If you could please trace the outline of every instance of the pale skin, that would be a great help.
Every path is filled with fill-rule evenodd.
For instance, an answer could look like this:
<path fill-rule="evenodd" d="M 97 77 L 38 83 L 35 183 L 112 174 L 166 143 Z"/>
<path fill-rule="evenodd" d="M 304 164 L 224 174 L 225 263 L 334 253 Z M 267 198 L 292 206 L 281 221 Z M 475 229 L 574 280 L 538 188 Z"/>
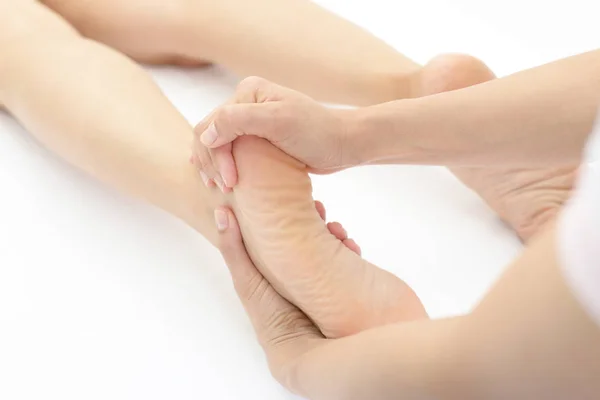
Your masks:
<path fill-rule="evenodd" d="M 247 220 L 241 219 L 249 243 L 255 240 L 256 245 L 250 247 L 257 263 L 282 292 L 313 317 L 328 336 L 341 336 L 393 320 L 415 319 L 427 317 L 418 299 L 401 280 L 372 266 L 356 255 L 361 251 L 338 223 L 324 224 L 313 204 L 305 167 L 262 146 L 241 146 L 256 149 L 256 159 L 269 156 L 282 164 L 275 178 L 272 167 L 262 175 L 273 177 L 272 182 L 261 177 L 261 183 L 272 193 L 256 190 L 261 185 L 249 183 L 234 194 L 227 197 L 210 188 L 203 188 L 194 168 L 187 163 L 191 141 L 191 128 L 141 69 L 117 51 L 79 35 L 75 28 L 50 9 L 35 1 L 5 0 L 0 3 L 3 62 L 0 66 L 0 101 L 40 142 L 74 165 L 118 189 L 151 202 L 187 222 L 214 243 L 215 234 L 211 220 L 213 207 L 226 201 L 248 207 Z M 304 13 L 305 18 L 317 20 L 320 27 L 336 26 L 355 42 L 368 44 L 363 55 L 379 61 L 372 68 L 356 61 L 358 52 L 334 46 L 341 38 L 335 33 L 320 32 L 323 36 L 319 42 L 336 49 L 335 58 L 330 56 L 331 50 L 310 45 L 310 68 L 325 72 L 321 75 L 308 74 L 294 85 L 322 97 L 343 102 L 369 103 L 388 100 L 391 95 L 379 89 L 391 87 L 390 76 L 408 82 L 407 91 L 394 93 L 392 97 L 416 95 L 427 79 L 449 79 L 473 63 L 472 57 L 452 56 L 447 63 L 434 62 L 432 68 L 419 68 L 381 42 L 349 23 L 341 21 L 318 7 L 295 1 L 293 10 Z M 67 1 L 48 4 L 67 17 L 81 31 L 144 61 L 165 62 L 173 58 L 187 62 L 214 58 L 167 52 L 181 37 L 174 27 L 193 26 L 178 23 L 182 20 L 165 18 L 181 8 L 170 3 L 168 10 L 147 8 L 154 11 L 134 18 L 140 24 L 133 24 L 127 9 L 101 7 L 98 2 L 89 2 L 84 9 Z M 272 202 L 285 191 L 301 205 L 302 213 L 276 205 L 279 221 L 294 221 L 282 236 L 263 228 L 269 211 L 253 206 Z M 297 64 L 291 52 L 280 60 L 265 53 L 265 64 L 249 63 L 249 71 L 268 73 L 281 67 L 284 63 Z M 285 255 L 265 243 L 280 243 L 279 248 L 288 250 L 287 259 L 303 259 L 305 276 L 289 274 L 298 268 L 270 270 Z M 336 86 L 321 85 L 340 71 L 336 66 L 346 64 L 343 88 L 348 81 L 359 82 L 348 94 Z M 251 20 L 261 34 L 254 37 L 257 53 L 273 46 L 263 38 L 271 37 L 258 28 L 265 19 L 256 12 Z M 284 34 L 286 46 L 306 47 L 306 37 L 294 30 Z M 353 315 L 324 307 L 323 303 L 350 306 L 357 310 Z M 293 85 L 300 69 L 281 68 L 290 74 L 280 79 Z M 156 40 L 137 41 L 140 35 L 150 35 L 149 25 L 166 43 Z M 187 7 L 184 13 L 174 13 L 178 18 L 193 15 Z M 325 275 L 322 260 L 328 257 L 329 266 Z M 253 167 L 251 176 L 260 176 L 261 169 Z M 279 1 L 272 9 L 284 13 Z M 133 43 L 153 46 L 138 49 Z M 359 90 L 363 85 L 372 85 L 371 90 Z M 224 48 L 240 49 L 229 42 Z M 314 238 L 313 242 L 303 240 L 305 236 Z M 395 73 L 380 73 L 382 68 Z M 314 256 L 304 261 L 306 253 Z"/>
<path fill-rule="evenodd" d="M 422 319 L 426 316 L 418 299 L 401 280 L 374 267 L 346 247 L 325 225 L 311 197 L 306 167 L 260 139 L 245 138 L 234 145 L 233 152 L 240 173 L 234 193 L 226 197 L 217 191 L 202 186 L 194 168 L 187 161 L 191 139 L 191 127 L 173 108 L 145 73 L 125 57 L 107 47 L 81 37 L 70 26 L 47 9 L 30 2 L 0 2 L 0 46 L 3 62 L 0 66 L 0 100 L 41 142 L 71 163 L 127 193 L 144 199 L 183 219 L 214 243 L 218 242 L 217 230 L 214 226 L 212 211 L 219 204 L 230 203 L 240 217 L 240 224 L 256 265 L 275 282 L 285 281 L 288 297 L 319 324 L 319 331 L 332 336 L 342 336 L 389 322 Z M 304 379 L 293 385 L 295 390 L 311 395 L 310 390 L 320 390 L 316 381 L 319 374 L 304 376 L 301 363 L 291 369 Z M 303 260 L 303 271 L 287 271 L 280 263 L 296 257 Z M 288 319 L 286 313 L 264 314 L 270 322 L 300 321 L 300 328 L 307 320 Z M 347 376 L 342 376 L 344 370 L 316 358 L 317 364 L 340 373 L 340 379 L 332 381 L 330 391 Z M 411 331 L 406 335 L 423 340 L 429 330 L 411 330 L 410 326 L 421 327 L 421 322 L 401 328 Z M 247 294 L 275 293 L 261 280 L 241 281 L 260 284 L 264 291 L 254 287 Z M 290 332 L 288 326 L 284 326 L 287 340 L 296 337 L 304 344 L 302 330 Z M 283 196 L 292 200 L 294 207 L 286 207 L 276 200 Z M 354 355 L 347 353 L 348 365 L 356 365 Z M 356 379 L 357 395 L 361 393 L 361 379 Z M 421 355 L 417 342 L 412 358 Z M 327 257 L 327 270 L 323 270 L 322 257 Z M 276 335 L 269 344 L 282 343 Z M 343 306 L 353 307 L 351 316 Z M 437 346 L 426 346 L 434 354 Z M 408 382 L 409 375 L 404 375 L 402 382 Z M 410 372 L 420 376 L 413 366 Z M 310 324 L 313 335 L 318 330 Z M 319 254 L 315 259 L 305 255 Z M 433 330 L 433 338 L 440 332 Z"/>
<path fill-rule="evenodd" d="M 344 336 L 380 324 L 400 320 L 425 318 L 426 314 L 418 298 L 402 280 L 360 258 L 339 225 L 325 225 L 322 207 L 315 207 L 306 167 L 261 139 L 249 138 L 233 148 L 241 171 L 239 182 L 234 194 L 224 195 L 215 188 L 206 188 L 189 159 L 193 129 L 172 106 L 146 73 L 128 58 L 105 46 L 81 37 L 62 19 L 46 7 L 28 1 L 10 4 L 10 16 L 0 22 L 4 34 L 0 36 L 3 63 L 0 67 L 0 99 L 8 109 L 40 142 L 67 161 L 97 178 L 129 194 L 150 202 L 185 221 L 213 243 L 217 240 L 212 216 L 214 208 L 222 204 L 231 204 L 237 211 L 255 261 L 286 296 L 312 316 L 324 333 L 332 337 Z M 0 9 L 0 18 L 9 14 Z M 271 269 L 270 265 L 279 265 L 279 270 Z"/>
<path fill-rule="evenodd" d="M 566 284 L 558 263 L 554 227 L 550 228 L 534 239 L 520 257 L 515 260 L 504 275 L 471 314 L 451 319 L 397 323 L 375 328 L 342 339 L 326 339 L 300 310 L 280 296 L 253 264 L 247 254 L 234 213 L 226 208 L 218 208 L 214 214 L 220 234 L 219 246 L 229 267 L 236 290 L 254 326 L 258 339 L 264 350 L 274 377 L 289 390 L 312 400 L 412 399 L 461 400 L 528 400 L 534 398 L 590 400 L 598 398 L 600 366 L 600 328 L 583 310 Z"/>
<path fill-rule="evenodd" d="M 214 214 L 220 234 L 220 248 L 230 269 L 234 284 L 268 358 L 273 375 L 287 388 L 310 399 L 522 399 L 539 398 L 596 400 L 600 389 L 597 378 L 600 371 L 600 328 L 584 311 L 565 282 L 558 260 L 555 228 L 551 225 L 536 237 L 472 313 L 454 319 L 391 324 L 337 340 L 325 339 L 302 312 L 279 295 L 248 257 L 234 213 L 225 208 L 218 208 Z M 229 104 L 221 108 L 199 126 L 196 148 L 203 157 L 202 134 L 211 133 L 215 150 L 210 152 L 217 172 L 230 165 L 229 150 L 222 144 L 240 140 L 238 136 L 253 135 L 265 137 L 318 172 L 326 172 L 361 164 L 396 162 L 431 162 L 440 159 L 451 165 L 478 166 L 477 158 L 490 153 L 493 165 L 522 167 L 580 163 L 581 150 L 593 124 L 600 101 L 598 52 L 593 52 L 480 86 L 419 100 L 414 106 L 400 102 L 377 107 L 362 112 L 330 111 L 305 96 L 262 80 L 255 80 Z M 579 78 L 548 82 L 548 74 L 561 73 Z M 437 141 L 449 137 L 454 139 L 446 154 L 444 144 Z M 478 128 L 490 128 L 488 137 L 470 128 L 472 124 Z M 527 136 L 518 135 L 511 124 L 526 128 Z M 475 113 L 457 117 L 459 111 L 470 106 Z M 517 140 L 525 146 L 511 150 Z M 317 130 L 321 146 L 315 147 Z M 463 100 L 457 103 L 447 100 L 454 97 Z M 555 99 L 570 99 L 563 105 Z M 275 322 L 269 317 L 274 314 L 280 316 Z M 254 97 L 255 102 L 243 101 Z"/>
<path fill-rule="evenodd" d="M 258 75 L 303 92 L 319 100 L 354 105 L 370 105 L 402 98 L 412 98 L 477 84 L 493 78 L 493 74 L 480 60 L 464 55 L 439 56 L 424 66 L 419 65 L 352 23 L 336 16 L 308 0 L 179 0 L 171 1 L 141 0 L 126 1 L 114 0 L 42 0 L 46 5 L 62 16 L 85 37 L 105 44 L 140 62 L 194 66 L 216 63 L 221 64 L 243 76 Z M 483 197 L 502 218 L 526 241 L 555 213 L 566 198 L 573 181 L 573 166 L 566 169 L 551 169 L 519 171 L 502 169 L 486 170 L 453 168 L 457 177 Z M 218 185 L 225 186 L 220 176 L 213 176 Z M 3 0 L 7 4 L 34 0 Z M 555 181 L 562 183 L 557 189 Z"/>
<path fill-rule="evenodd" d="M 319 173 L 326 173 L 357 165 L 374 164 L 429 164 L 448 165 L 461 180 L 478 192 L 526 242 L 547 223 L 552 220 L 566 199 L 573 184 L 582 146 L 592 126 L 600 100 L 600 50 L 572 57 L 496 80 L 489 80 L 494 76 L 486 68 L 473 66 L 470 76 L 460 74 L 448 81 L 431 80 L 427 89 L 432 95 L 420 98 L 400 100 L 351 111 L 326 109 L 302 94 L 260 79 L 255 79 L 241 87 L 230 102 L 216 111 L 196 127 L 197 137 L 195 151 L 199 166 L 209 179 L 224 180 L 234 187 L 236 181 L 236 168 L 230 154 L 229 143 L 241 135 L 256 135 L 266 138 Z M 470 87 L 468 83 L 485 82 Z"/>
<path fill-rule="evenodd" d="M 103 43 L 141 62 L 157 64 L 172 64 L 195 65 L 207 63 L 221 64 L 243 76 L 259 75 L 309 94 L 321 100 L 346 104 L 373 104 L 418 95 L 421 78 L 421 67 L 354 24 L 336 16 L 311 1 L 303 0 L 179 0 L 167 1 L 145 0 L 43 0 L 44 3 L 61 15 L 85 36 Z"/>

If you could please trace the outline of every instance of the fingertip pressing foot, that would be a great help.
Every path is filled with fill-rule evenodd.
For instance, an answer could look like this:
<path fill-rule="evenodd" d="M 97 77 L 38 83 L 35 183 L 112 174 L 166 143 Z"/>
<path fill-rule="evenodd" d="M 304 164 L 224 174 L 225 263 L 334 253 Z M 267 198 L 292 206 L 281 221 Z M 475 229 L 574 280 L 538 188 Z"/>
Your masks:
<path fill-rule="evenodd" d="M 328 231 L 335 237 L 339 240 L 349 249 L 358 255 L 362 255 L 362 250 L 358 245 L 353 239 L 349 239 L 346 229 L 338 222 L 331 222 L 327 224 Z M 326 223 L 326 210 L 322 202 L 318 201 L 315 201 L 315 207 L 321 218 Z"/>

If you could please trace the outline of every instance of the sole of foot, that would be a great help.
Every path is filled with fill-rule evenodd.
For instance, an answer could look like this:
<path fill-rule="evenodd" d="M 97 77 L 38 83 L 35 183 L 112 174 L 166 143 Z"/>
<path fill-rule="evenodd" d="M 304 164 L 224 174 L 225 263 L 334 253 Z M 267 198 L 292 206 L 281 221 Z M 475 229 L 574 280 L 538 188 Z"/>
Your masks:
<path fill-rule="evenodd" d="M 494 211 L 515 231 L 522 241 L 527 242 L 552 220 L 568 198 L 574 183 L 577 167 L 573 165 L 539 169 L 493 168 L 450 168 L 456 177 L 467 186 L 479 194 Z M 422 70 L 420 88 L 422 96 L 460 89 L 495 79 L 494 74 L 484 63 L 473 57 L 457 54 L 439 56 L 430 61 Z"/>
<path fill-rule="evenodd" d="M 240 223 L 246 245 L 254 262 L 279 293 L 303 310 L 317 325 L 327 337 L 342 337 L 373 327 L 395 322 L 419 319 L 427 316 L 419 299 L 406 283 L 394 275 L 369 263 L 347 247 L 331 233 L 315 207 L 310 179 L 306 167 L 262 139 L 251 137 L 241 137 L 235 142 L 233 151 L 239 173 L 239 181 L 233 193 L 233 206 Z"/>

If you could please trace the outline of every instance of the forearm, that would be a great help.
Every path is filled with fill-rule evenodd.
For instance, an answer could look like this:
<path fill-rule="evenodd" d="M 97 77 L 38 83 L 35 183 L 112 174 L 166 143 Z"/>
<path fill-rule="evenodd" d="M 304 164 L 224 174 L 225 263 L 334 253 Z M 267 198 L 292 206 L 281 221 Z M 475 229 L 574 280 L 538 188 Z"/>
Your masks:
<path fill-rule="evenodd" d="M 353 148 L 363 149 L 360 158 L 366 163 L 405 163 L 459 166 L 485 166 L 509 164 L 523 166 L 539 166 L 558 163 L 567 164 L 577 163 L 600 104 L 600 50 L 569 58 L 475 86 L 413 100 L 403 100 L 366 109 L 361 112 L 352 134 Z"/>
<path fill-rule="evenodd" d="M 426 320 L 390 325 L 366 331 L 356 335 L 336 340 L 305 355 L 292 371 L 289 386 L 301 395 L 313 400 L 323 400 L 406 399 L 414 400 L 432 399 L 441 400 L 466 399 L 460 395 L 464 391 L 456 385 L 461 383 L 454 376 L 460 376 L 461 360 L 462 355 L 459 350 L 460 338 L 456 335 L 464 324 L 464 316 L 445 320 Z"/>
<path fill-rule="evenodd" d="M 125 57 L 101 45 L 81 38 L 53 13 L 37 4 L 17 16 L 30 23 L 23 25 L 26 29 L 13 29 L 11 43 L 2 47 L 2 77 L 0 81 L 0 100 L 40 142 L 72 164 L 124 192 L 144 199 L 183 219 L 214 242 L 215 233 L 212 212 L 220 197 L 219 193 L 212 193 L 202 185 L 193 166 L 188 162 L 192 137 L 190 126 L 143 71 Z"/>
<path fill-rule="evenodd" d="M 573 399 L 590 400 L 598 398 L 600 369 L 600 329 L 585 312 L 567 285 L 557 259 L 556 231 L 552 228 L 530 245 L 521 257 L 517 259 L 484 300 L 475 310 L 461 335 L 467 346 L 468 361 L 469 391 L 476 398 L 525 400 L 534 398 Z"/>
<path fill-rule="evenodd" d="M 376 37 L 354 24 L 328 11 L 309 0 L 221 0 L 212 2 L 194 2 L 189 15 L 187 34 L 183 39 L 187 44 L 190 52 L 201 50 L 206 58 L 229 67 L 244 76 L 257 75 L 301 91 L 321 100 L 334 102 L 369 105 L 411 96 L 410 76 L 419 66 Z"/>
<path fill-rule="evenodd" d="M 517 259 L 480 305 L 469 315 L 448 320 L 424 321 L 391 325 L 374 329 L 330 343 L 307 354 L 292 368 L 290 387 L 311 399 L 451 399 L 527 400 L 533 398 L 562 398 L 595 399 L 600 390 L 597 378 L 600 373 L 600 329 L 583 310 L 566 285 L 555 256 L 554 229 L 549 229 Z"/>

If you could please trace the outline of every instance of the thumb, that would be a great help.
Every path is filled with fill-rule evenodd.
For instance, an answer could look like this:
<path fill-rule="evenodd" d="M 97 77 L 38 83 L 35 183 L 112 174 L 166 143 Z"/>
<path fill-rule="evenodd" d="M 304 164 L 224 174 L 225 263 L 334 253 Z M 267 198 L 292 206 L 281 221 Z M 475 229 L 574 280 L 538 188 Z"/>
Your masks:
<path fill-rule="evenodd" d="M 239 225 L 236 218 L 231 209 L 222 207 L 215 210 L 215 219 L 219 235 L 218 246 L 229 269 L 237 293 L 254 327 L 255 331 L 269 358 L 279 358 L 285 350 L 286 353 L 296 347 L 306 349 L 301 344 L 299 339 L 323 339 L 321 333 L 307 316 L 280 295 L 264 277 L 256 267 L 250 258 L 245 247 Z M 284 349 L 288 343 L 288 349 Z"/>
<path fill-rule="evenodd" d="M 217 148 L 233 141 L 239 136 L 248 135 L 260 137 L 268 140 L 271 142 L 276 142 L 281 140 L 281 136 L 286 130 L 286 118 L 281 115 L 281 102 L 270 102 L 266 103 L 248 103 L 225 105 L 216 112 L 212 122 L 204 132 L 200 133 L 200 139 L 201 143 L 210 148 Z"/>
<path fill-rule="evenodd" d="M 254 314 L 256 308 L 256 304 L 252 304 L 257 300 L 252 296 L 258 289 L 256 285 L 264 281 L 264 279 L 249 257 L 245 247 L 239 225 L 236 218 L 231 209 L 223 207 L 215 210 L 214 214 L 218 232 L 219 232 L 218 247 L 230 271 L 235 289 L 243 304 L 250 314 Z"/>
<path fill-rule="evenodd" d="M 218 245 L 232 276 L 235 289 L 250 319 L 258 339 L 266 354 L 270 369 L 274 377 L 282 383 L 287 383 L 290 379 L 290 368 L 296 365 L 301 356 L 322 343 L 324 338 L 319 330 L 305 314 L 281 296 L 260 273 L 251 260 L 244 245 L 238 222 L 230 209 L 220 208 L 215 211 L 215 218 L 219 235 Z"/>

